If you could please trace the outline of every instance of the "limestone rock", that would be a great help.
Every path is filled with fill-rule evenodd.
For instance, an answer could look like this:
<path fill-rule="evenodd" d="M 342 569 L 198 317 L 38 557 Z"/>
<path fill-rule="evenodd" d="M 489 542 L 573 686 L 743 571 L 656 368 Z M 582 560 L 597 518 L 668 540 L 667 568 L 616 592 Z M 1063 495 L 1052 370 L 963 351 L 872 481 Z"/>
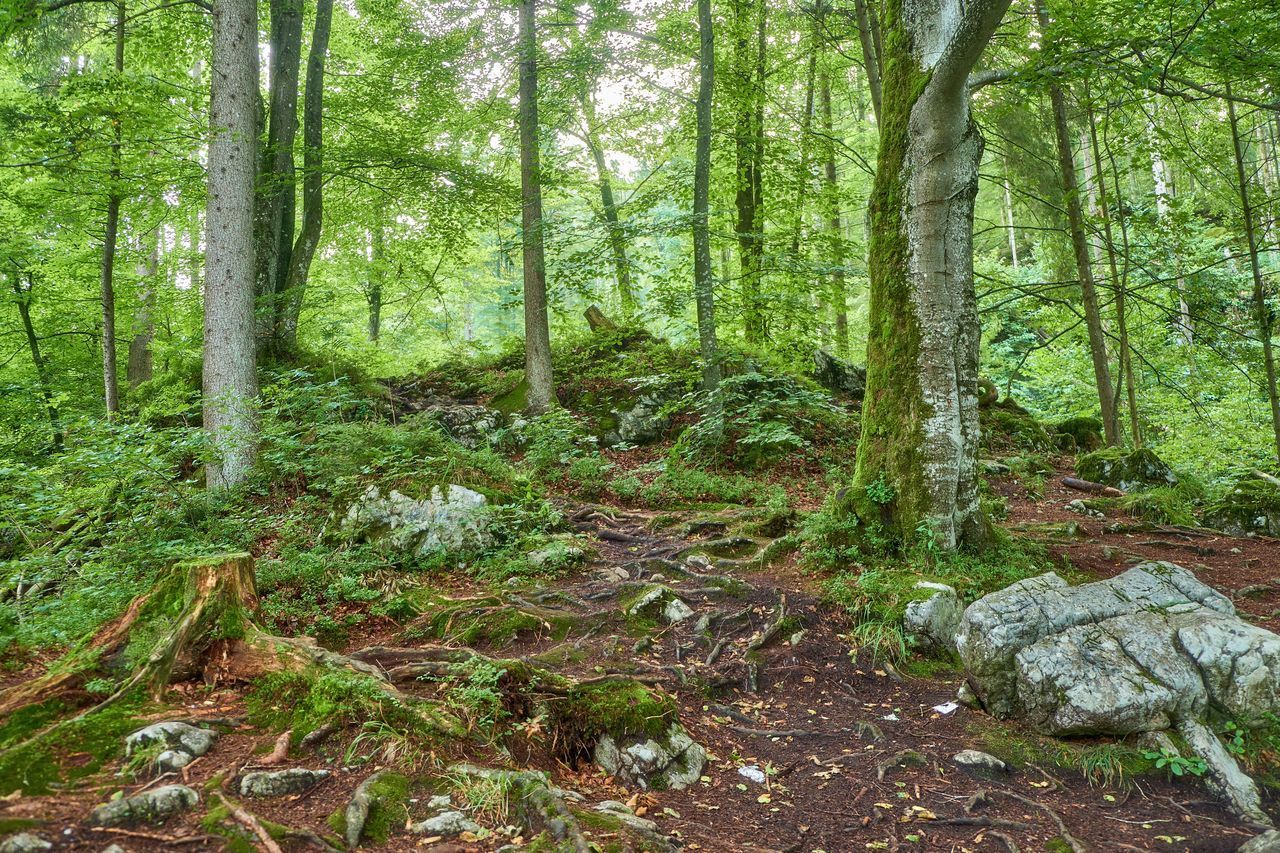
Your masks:
<path fill-rule="evenodd" d="M 1205 525 L 1235 536 L 1254 534 L 1280 537 L 1280 487 L 1262 480 L 1248 477 L 1241 480 L 1221 499 L 1206 509 L 1202 520 Z"/>
<path fill-rule="evenodd" d="M 449 485 L 443 492 L 439 486 L 433 486 L 429 498 L 417 501 L 393 489 L 384 497 L 377 486 L 370 486 L 363 497 L 350 507 L 343 523 L 345 530 L 367 539 L 383 541 L 394 549 L 422 555 L 441 550 L 458 551 L 478 550 L 492 542 L 485 495 L 458 485 Z"/>
<path fill-rule="evenodd" d="M 22 832 L 0 841 L 0 853 L 35 853 L 52 849 L 52 843 L 36 835 L 26 832 Z"/>
<path fill-rule="evenodd" d="M 594 762 L 608 773 L 616 777 L 625 784 L 643 789 L 683 789 L 697 780 L 700 776 L 706 760 L 705 750 L 678 724 L 673 723 L 662 738 L 623 738 L 620 742 L 607 735 L 598 742 L 594 752 Z"/>
<path fill-rule="evenodd" d="M 1270 826 L 1272 822 L 1262 806 L 1262 797 L 1253 779 L 1242 771 L 1219 738 L 1203 723 L 1188 719 L 1179 722 L 1178 729 L 1190 751 L 1204 760 L 1206 764 L 1205 782 L 1207 787 L 1223 798 L 1236 813 L 1258 824 Z"/>
<path fill-rule="evenodd" d="M 211 749 L 217 738 L 217 732 L 177 721 L 167 721 L 155 723 L 128 735 L 125 740 L 125 754 L 129 757 L 139 750 L 158 744 L 168 747 L 153 760 L 153 767 L 160 772 L 174 771 L 184 767 L 197 757 L 204 755 Z"/>
<path fill-rule="evenodd" d="M 865 392 L 866 378 L 866 370 L 846 362 L 822 349 L 817 349 L 814 354 L 814 378 L 820 385 L 837 394 L 843 394 L 855 399 L 861 399 Z"/>
<path fill-rule="evenodd" d="M 503 416 L 501 412 L 482 406 L 439 399 L 421 410 L 438 423 L 447 434 L 461 445 L 473 450 L 488 443 L 490 438 L 503 424 Z"/>
<path fill-rule="evenodd" d="M 1270 830 L 1251 839 L 1237 849 L 1236 853 L 1280 853 L 1280 830 Z"/>
<path fill-rule="evenodd" d="M 669 587 L 659 584 L 650 584 L 625 606 L 624 611 L 628 616 L 639 616 L 662 620 L 670 624 L 681 622 L 694 615 L 694 611 Z"/>
<path fill-rule="evenodd" d="M 599 803 L 594 807 L 595 811 L 614 817 L 629 827 L 642 832 L 651 833 L 657 832 L 658 828 L 656 822 L 638 816 L 625 804 L 617 801 L 607 800 Z"/>
<path fill-rule="evenodd" d="M 964 610 L 964 606 L 954 588 L 945 584 L 923 581 L 916 584 L 915 588 L 929 594 L 927 598 L 911 601 L 906 608 L 903 619 L 905 631 L 914 638 L 925 649 L 955 651 L 955 635 L 959 629 Z"/>
<path fill-rule="evenodd" d="M 89 818 L 91 824 L 97 826 L 126 826 L 144 823 L 158 824 L 181 812 L 192 808 L 199 803 L 199 794 L 191 788 L 183 785 L 169 785 L 150 790 L 134 796 L 111 801 L 94 809 Z"/>
<path fill-rule="evenodd" d="M 981 774 L 992 775 L 1003 773 L 1008 770 L 1007 764 L 1000 759 L 987 753 L 971 749 L 965 749 L 953 756 L 952 761 L 959 766 L 967 770 Z"/>
<path fill-rule="evenodd" d="M 258 771 L 245 774 L 241 779 L 239 787 L 241 795 L 261 798 L 285 796 L 302 792 L 311 788 L 330 775 L 329 771 L 303 768 L 291 768 L 277 771 Z"/>
<path fill-rule="evenodd" d="M 411 832 L 419 834 L 434 836 L 454 836 L 465 832 L 478 833 L 482 828 L 460 811 L 450 810 L 412 825 Z"/>
<path fill-rule="evenodd" d="M 1077 477 L 1127 491 L 1157 486 L 1177 486 L 1178 479 L 1169 466 L 1152 451 L 1145 448 L 1129 451 L 1116 448 L 1108 448 L 1080 456 L 1076 464 Z"/>

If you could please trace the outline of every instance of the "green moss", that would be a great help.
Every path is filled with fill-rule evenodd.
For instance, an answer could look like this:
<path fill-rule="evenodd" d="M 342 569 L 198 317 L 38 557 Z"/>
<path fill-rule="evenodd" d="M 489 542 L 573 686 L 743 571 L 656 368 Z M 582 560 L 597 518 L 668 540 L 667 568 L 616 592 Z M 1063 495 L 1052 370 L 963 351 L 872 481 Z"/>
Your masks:
<path fill-rule="evenodd" d="M 1100 449 L 1103 444 L 1103 423 L 1096 417 L 1078 416 L 1064 420 L 1054 425 L 1053 429 L 1054 437 L 1060 449 L 1070 452 L 1086 452 Z"/>
<path fill-rule="evenodd" d="M 99 771 L 105 763 L 123 753 L 123 737 L 143 725 L 138 719 L 142 706 L 141 700 L 119 700 L 111 706 L 65 723 L 49 734 L 37 735 L 70 710 L 60 702 L 51 702 L 23 709 L 11 715 L 0 730 L 0 795 L 21 789 L 28 794 L 46 794 L 57 784 L 83 778 Z"/>
<path fill-rule="evenodd" d="M 1055 442 L 1043 425 L 1014 400 L 1010 398 L 979 410 L 982 446 L 989 451 L 1018 451 L 1024 453 L 1039 454 L 1050 450 L 1055 446 Z"/>
<path fill-rule="evenodd" d="M 1144 756 L 1144 750 L 1126 741 L 1074 741 L 1043 736 L 1011 723 L 1000 723 L 993 720 L 984 720 L 972 726 L 973 732 L 981 741 L 984 749 L 1014 767 L 1050 765 L 1079 771 L 1090 784 L 1112 787 L 1126 784 L 1132 778 L 1155 770 L 1154 761 Z"/>
<path fill-rule="evenodd" d="M 1079 457 L 1076 463 L 1076 473 L 1079 478 L 1128 491 L 1157 486 L 1176 486 L 1180 482 L 1178 478 L 1164 461 L 1159 458 L 1152 450 L 1145 448 L 1129 451 L 1122 448 L 1105 448 Z"/>
<path fill-rule="evenodd" d="M 377 845 L 385 844 L 394 829 L 404 826 L 409 816 L 408 804 L 412 787 L 409 777 L 396 773 L 383 772 L 367 789 L 370 796 L 370 808 L 360 837 Z M 347 828 L 346 807 L 344 806 L 332 812 L 327 821 L 328 826 L 340 836 L 345 837 Z"/>
<path fill-rule="evenodd" d="M 0 837 L 21 832 L 39 827 L 43 825 L 42 821 L 34 819 L 11 817 L 0 817 Z"/>
<path fill-rule="evenodd" d="M 488 646 L 498 648 L 506 646 L 524 635 L 549 636 L 558 641 L 563 640 L 569 633 L 574 623 L 570 617 L 551 614 L 537 614 L 508 603 L 496 596 L 478 601 L 451 602 L 418 622 L 406 632 L 409 637 L 431 637 L 471 647 Z"/>
<path fill-rule="evenodd" d="M 1133 493 L 1117 500 L 1120 508 L 1131 515 L 1156 524 L 1166 524 L 1192 526 L 1196 524 L 1192 500 L 1188 495 L 1186 490 L 1178 487 L 1157 487 L 1147 490 Z"/>
<path fill-rule="evenodd" d="M 1219 500 L 1210 505 L 1206 510 L 1203 518 L 1205 525 L 1235 535 L 1258 533 L 1271 536 L 1280 536 L 1280 487 L 1254 477 L 1245 477 L 1240 480 Z"/>
<path fill-rule="evenodd" d="M 527 407 L 527 402 L 529 386 L 522 373 L 520 380 L 512 387 L 498 394 L 491 399 L 490 406 L 505 415 L 509 416 L 524 411 Z"/>
<path fill-rule="evenodd" d="M 619 680 L 574 686 L 565 698 L 552 703 L 550 710 L 552 728 L 564 741 L 564 750 L 569 757 L 577 759 L 586 757 L 599 739 L 606 734 L 616 738 L 628 735 L 660 738 L 668 729 L 670 724 L 677 721 L 677 707 L 673 697 L 632 681 Z"/>

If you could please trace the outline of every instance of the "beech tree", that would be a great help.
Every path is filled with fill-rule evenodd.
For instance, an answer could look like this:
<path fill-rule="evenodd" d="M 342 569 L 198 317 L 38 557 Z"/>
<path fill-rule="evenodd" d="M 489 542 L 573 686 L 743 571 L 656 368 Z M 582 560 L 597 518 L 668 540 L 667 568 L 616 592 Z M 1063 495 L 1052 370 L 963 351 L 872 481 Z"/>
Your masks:
<path fill-rule="evenodd" d="M 531 414 L 546 412 L 554 403 L 554 389 L 547 310 L 546 271 L 543 230 L 541 172 L 539 144 L 536 0 L 521 0 L 519 9 L 520 53 L 519 76 L 519 124 L 522 215 L 521 219 L 524 298 L 526 408 Z"/>
<path fill-rule="evenodd" d="M 973 218 L 983 140 L 970 114 L 970 75 L 1011 0 L 889 0 L 883 14 L 880 146 L 870 205 L 870 306 L 865 403 L 852 493 L 855 511 L 864 522 L 882 524 L 903 539 L 914 537 L 923 525 L 944 550 L 985 543 L 989 533 L 978 496 L 978 359 L 980 330 L 973 276 Z"/>

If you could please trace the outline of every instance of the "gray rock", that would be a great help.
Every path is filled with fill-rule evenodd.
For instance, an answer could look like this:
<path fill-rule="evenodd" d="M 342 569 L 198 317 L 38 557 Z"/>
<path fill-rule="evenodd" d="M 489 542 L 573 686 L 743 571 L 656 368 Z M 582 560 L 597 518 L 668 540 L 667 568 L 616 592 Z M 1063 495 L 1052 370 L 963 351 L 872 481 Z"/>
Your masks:
<path fill-rule="evenodd" d="M 431 836 L 454 836 L 465 832 L 478 833 L 482 828 L 460 811 L 450 810 L 410 826 L 411 832 Z"/>
<path fill-rule="evenodd" d="M 1076 499 L 1067 503 L 1065 507 L 1067 510 L 1089 518 L 1101 519 L 1106 517 L 1104 512 L 1092 508 L 1082 499 Z"/>
<path fill-rule="evenodd" d="M 124 848 L 117 844 L 112 844 L 102 850 L 101 853 L 128 853 Z"/>
<path fill-rule="evenodd" d="M 643 789 L 660 788 L 679 790 L 687 787 L 699 778 L 706 761 L 706 752 L 679 724 L 673 723 L 662 738 L 623 738 L 621 742 L 607 735 L 598 742 L 593 755 L 596 764 L 625 784 Z"/>
<path fill-rule="evenodd" d="M 241 779 L 239 787 L 241 795 L 261 798 L 285 796 L 302 792 L 311 788 L 330 775 L 329 770 L 315 770 L 304 768 L 292 768 L 276 771 L 258 771 L 245 774 Z"/>
<path fill-rule="evenodd" d="M 1123 452 L 1113 448 L 1109 448 L 1080 456 L 1077 460 L 1076 467 L 1077 476 L 1085 480 L 1100 483 L 1127 491 L 1156 486 L 1176 486 L 1179 480 L 1170 467 L 1151 450 L 1144 448 Z"/>
<path fill-rule="evenodd" d="M 953 762 L 959 766 L 968 770 L 984 774 L 992 775 L 1006 772 L 1008 768 L 1007 764 L 995 756 L 977 750 L 965 749 L 953 756 Z"/>
<path fill-rule="evenodd" d="M 397 550 L 421 555 L 441 550 L 459 551 L 478 550 L 492 542 L 486 497 L 482 494 L 458 485 L 449 485 L 443 493 L 439 486 L 433 487 L 429 498 L 416 501 L 393 489 L 384 497 L 376 486 L 370 486 L 363 497 L 349 508 L 342 525 L 349 533 L 373 541 L 380 541 Z"/>
<path fill-rule="evenodd" d="M 503 424 L 503 416 L 501 412 L 478 405 L 458 403 L 453 401 L 438 400 L 421 410 L 438 423 L 447 434 L 460 444 L 472 450 L 488 443 L 490 438 Z"/>
<path fill-rule="evenodd" d="M 621 802 L 606 800 L 594 806 L 596 811 L 614 818 L 629 827 L 644 833 L 656 833 L 658 828 L 656 822 L 635 815 L 633 811 Z"/>
<path fill-rule="evenodd" d="M 618 443 L 630 445 L 644 445 L 653 443 L 661 439 L 670 425 L 670 417 L 661 411 L 668 401 L 663 396 L 652 394 L 645 394 L 629 409 L 616 411 L 617 426 L 616 430 Z"/>
<path fill-rule="evenodd" d="M 52 843 L 36 835 L 26 832 L 22 832 L 0 841 L 0 853 L 35 853 L 52 849 Z"/>
<path fill-rule="evenodd" d="M 1206 764 L 1205 782 L 1207 787 L 1223 798 L 1236 813 L 1260 825 L 1271 826 L 1272 822 L 1263 808 L 1261 795 L 1253 779 L 1243 772 L 1217 736 L 1201 722 L 1185 719 L 1179 722 L 1178 729 L 1190 751 L 1202 758 Z"/>
<path fill-rule="evenodd" d="M 814 378 L 822 386 L 835 393 L 844 394 L 855 399 L 861 399 L 865 392 L 866 378 L 866 370 L 846 362 L 822 349 L 817 349 L 814 355 Z"/>
<path fill-rule="evenodd" d="M 669 587 L 659 584 L 651 584 L 627 605 L 624 612 L 629 616 L 642 616 L 655 619 L 660 618 L 670 624 L 683 621 L 694 615 L 694 611 Z"/>
<path fill-rule="evenodd" d="M 1270 830 L 1252 838 L 1237 849 L 1237 853 L 1280 853 L 1280 831 Z"/>
<path fill-rule="evenodd" d="M 450 795 L 446 794 L 439 794 L 431 797 L 427 804 L 427 808 L 434 811 L 443 811 L 452 809 L 452 799 Z"/>
<path fill-rule="evenodd" d="M 206 754 L 213 746 L 218 736 L 216 731 L 200 728 L 178 721 L 168 721 L 155 723 L 128 735 L 125 740 L 125 754 L 129 756 L 142 749 L 158 744 L 168 748 L 155 759 L 155 766 L 163 771 L 180 769 L 195 758 Z"/>
<path fill-rule="evenodd" d="M 97 826 L 126 826 L 144 823 L 158 824 L 181 812 L 192 808 L 199 803 L 199 794 L 191 788 L 183 785 L 167 785 L 134 796 L 111 801 L 94 809 L 89 818 L 91 824 Z"/>
<path fill-rule="evenodd" d="M 907 605 L 903 619 L 905 631 L 915 638 L 918 644 L 925 649 L 955 651 L 955 640 L 964 612 L 964 607 L 955 589 L 945 584 L 923 581 L 915 585 L 916 589 L 931 593 L 927 598 L 912 601 Z"/>

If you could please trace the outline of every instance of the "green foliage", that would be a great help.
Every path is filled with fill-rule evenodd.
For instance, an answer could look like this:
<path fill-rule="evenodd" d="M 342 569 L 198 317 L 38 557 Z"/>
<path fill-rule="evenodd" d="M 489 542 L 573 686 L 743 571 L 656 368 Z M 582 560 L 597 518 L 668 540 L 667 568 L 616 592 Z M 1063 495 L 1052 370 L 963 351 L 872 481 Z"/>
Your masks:
<path fill-rule="evenodd" d="M 61 724 L 54 734 L 40 735 L 50 726 L 72 710 L 56 700 L 24 708 L 10 715 L 0 726 L 0 794 L 8 794 L 19 789 L 30 795 L 48 793 L 59 785 L 96 774 L 108 761 L 122 754 L 124 737 L 141 726 L 143 704 L 139 699 L 126 697 L 105 708 Z"/>
<path fill-rule="evenodd" d="M 1202 758 L 1184 756 L 1175 750 L 1163 748 L 1159 750 L 1147 750 L 1143 751 L 1143 757 L 1154 762 L 1154 766 L 1158 769 L 1165 769 L 1171 777 L 1181 777 L 1185 775 L 1202 776 L 1207 770 L 1207 765 Z"/>

